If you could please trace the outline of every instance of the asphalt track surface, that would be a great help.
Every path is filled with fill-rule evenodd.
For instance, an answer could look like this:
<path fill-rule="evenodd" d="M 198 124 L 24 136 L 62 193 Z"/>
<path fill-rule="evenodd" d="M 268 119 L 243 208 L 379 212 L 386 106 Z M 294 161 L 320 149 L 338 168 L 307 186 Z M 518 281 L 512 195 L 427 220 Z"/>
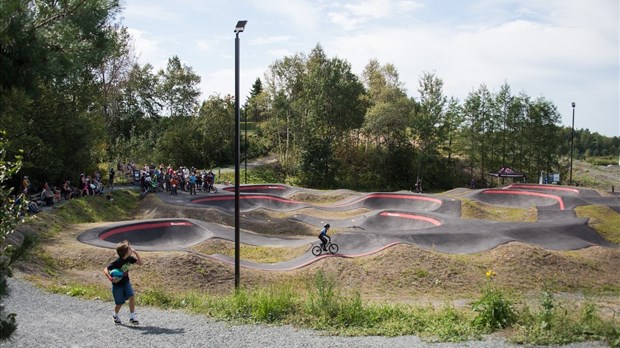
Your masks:
<path fill-rule="evenodd" d="M 326 254 L 316 257 L 309 250 L 320 241 L 315 237 L 272 237 L 243 229 L 245 217 L 240 218 L 240 243 L 259 246 L 297 248 L 307 246 L 307 252 L 292 260 L 270 264 L 241 260 L 241 267 L 266 270 L 283 271 L 300 268 L 328 257 L 357 257 L 371 254 L 401 243 L 413 244 L 425 249 L 448 253 L 473 253 L 488 250 L 509 242 L 517 241 L 536 245 L 550 250 L 572 250 L 597 245 L 612 248 L 620 247 L 608 242 L 587 225 L 588 219 L 575 217 L 574 207 L 594 204 L 607 206 L 620 212 L 620 196 L 604 197 L 594 190 L 550 185 L 515 184 L 496 189 L 470 190 L 463 196 L 468 199 L 501 206 L 518 207 L 537 206 L 538 218 L 536 222 L 510 223 L 461 218 L 460 201 L 440 195 L 429 195 L 404 192 L 353 193 L 351 197 L 329 205 L 317 205 L 293 200 L 289 197 L 300 192 L 319 194 L 335 193 L 297 188 L 279 184 L 264 185 L 241 185 L 240 190 L 240 212 L 245 213 L 260 209 L 290 213 L 289 218 L 270 221 L 275 224 L 285 224 L 290 220 L 314 226 L 318 232 L 327 221 L 338 233 L 332 236 L 332 241 L 340 246 L 339 254 Z M 136 249 L 147 251 L 184 251 L 233 264 L 235 259 L 221 254 L 206 255 L 190 250 L 192 246 L 210 239 L 234 240 L 234 227 L 190 219 L 157 219 L 113 223 L 84 232 L 78 238 L 81 242 L 99 247 L 114 248 L 119 241 L 129 240 Z M 220 210 L 222 214 L 234 214 L 234 187 L 221 187 L 218 194 L 201 193 L 193 196 L 181 191 L 176 197 L 164 192 L 157 194 L 167 204 Z M 343 219 L 327 220 L 295 212 L 307 208 L 328 212 L 345 212 L 362 208 L 365 213 Z"/>

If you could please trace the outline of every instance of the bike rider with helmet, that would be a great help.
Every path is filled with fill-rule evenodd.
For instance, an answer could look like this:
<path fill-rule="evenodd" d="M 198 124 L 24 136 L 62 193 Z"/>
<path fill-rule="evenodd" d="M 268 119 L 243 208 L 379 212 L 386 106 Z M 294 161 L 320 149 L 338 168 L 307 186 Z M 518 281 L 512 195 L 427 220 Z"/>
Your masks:
<path fill-rule="evenodd" d="M 330 227 L 330 226 L 329 222 L 328 224 L 325 224 L 318 237 L 322 242 L 321 246 L 324 251 L 327 251 L 326 246 L 328 239 L 331 243 L 331 239 L 330 236 L 327 235 L 327 233 Z"/>

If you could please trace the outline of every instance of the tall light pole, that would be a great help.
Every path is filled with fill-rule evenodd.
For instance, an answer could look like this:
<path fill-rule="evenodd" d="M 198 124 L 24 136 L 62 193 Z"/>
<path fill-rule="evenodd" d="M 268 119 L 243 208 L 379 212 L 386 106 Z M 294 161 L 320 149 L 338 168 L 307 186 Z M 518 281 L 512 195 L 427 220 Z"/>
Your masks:
<path fill-rule="evenodd" d="M 245 127 L 244 134 L 245 138 L 244 143 L 244 167 L 245 165 L 244 176 L 245 178 L 244 183 L 247 184 L 247 153 L 248 149 L 247 134 L 247 109 L 248 108 L 244 109 L 244 129 Z"/>
<path fill-rule="evenodd" d="M 573 161 L 573 154 L 574 134 L 574 128 L 575 108 L 575 102 L 572 102 L 572 122 L 571 141 L 570 170 L 569 185 L 573 186 L 572 185 L 572 181 Z"/>
<path fill-rule="evenodd" d="M 237 22 L 234 32 L 236 36 L 235 41 L 235 153 L 234 157 L 235 161 L 235 289 L 238 290 L 240 283 L 240 269 L 239 265 L 240 261 L 240 220 L 239 216 L 240 208 L 239 200 L 240 196 L 240 142 L 240 107 L 239 96 L 240 92 L 239 81 L 239 68 L 240 64 L 239 51 L 239 33 L 244 31 L 247 21 L 243 20 Z"/>

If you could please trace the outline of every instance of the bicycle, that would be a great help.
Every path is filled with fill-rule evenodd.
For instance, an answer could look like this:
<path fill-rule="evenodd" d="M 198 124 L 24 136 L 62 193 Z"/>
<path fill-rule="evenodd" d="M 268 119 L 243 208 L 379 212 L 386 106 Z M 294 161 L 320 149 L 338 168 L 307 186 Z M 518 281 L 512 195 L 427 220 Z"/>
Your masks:
<path fill-rule="evenodd" d="M 205 186 L 205 191 L 208 193 L 217 193 L 218 191 L 216 186 L 212 183 L 206 183 Z"/>
<path fill-rule="evenodd" d="M 339 248 L 338 244 L 332 243 L 330 239 L 326 244 L 325 247 L 329 253 L 334 254 L 338 252 Z M 323 249 L 320 245 L 317 245 L 313 246 L 311 251 L 314 256 L 320 256 L 324 250 Z"/>

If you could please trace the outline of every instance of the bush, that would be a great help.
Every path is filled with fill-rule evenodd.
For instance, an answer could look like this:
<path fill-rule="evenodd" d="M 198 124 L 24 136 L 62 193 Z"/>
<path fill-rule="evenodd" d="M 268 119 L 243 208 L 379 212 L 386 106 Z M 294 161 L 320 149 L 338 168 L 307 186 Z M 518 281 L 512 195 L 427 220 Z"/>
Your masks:
<path fill-rule="evenodd" d="M 487 271 L 487 282 L 481 298 L 473 303 L 472 310 L 478 313 L 473 322 L 474 326 L 486 332 L 490 333 L 497 329 L 503 329 L 513 324 L 516 320 L 517 316 L 510 301 L 506 299 L 501 291 L 492 285 L 492 280 L 495 275 L 493 271 Z"/>
<path fill-rule="evenodd" d="M 329 274 L 325 274 L 321 269 L 315 275 L 313 283 L 308 286 L 307 312 L 312 316 L 317 316 L 329 321 L 331 321 L 339 312 L 339 297 L 336 288 L 335 276 Z"/>
<path fill-rule="evenodd" d="M 19 222 L 24 211 L 25 204 L 16 204 L 16 200 L 10 197 L 11 190 L 5 187 L 5 183 L 10 180 L 11 176 L 16 175 L 21 167 L 21 157 L 17 156 L 14 161 L 9 160 L 5 160 L 6 150 L 9 144 L 3 131 L 0 131 L 0 342 L 8 340 L 17 328 L 15 313 L 6 313 L 2 304 L 2 299 L 7 296 L 9 291 L 6 279 L 12 276 L 10 267 L 28 246 L 26 240 L 21 246 L 17 248 L 12 245 L 5 245 L 6 238 L 14 232 L 15 225 Z"/>

